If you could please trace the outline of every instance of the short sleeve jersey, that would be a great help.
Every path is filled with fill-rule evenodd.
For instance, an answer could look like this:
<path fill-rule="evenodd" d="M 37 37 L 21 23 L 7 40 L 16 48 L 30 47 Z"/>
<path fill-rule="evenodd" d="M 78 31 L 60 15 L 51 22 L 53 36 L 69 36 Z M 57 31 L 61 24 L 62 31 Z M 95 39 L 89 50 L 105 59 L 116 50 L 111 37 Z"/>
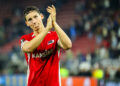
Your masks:
<path fill-rule="evenodd" d="M 27 78 L 27 86 L 60 86 L 60 82 L 59 69 L 59 55 L 60 53 L 58 49 L 57 50 L 57 45 L 58 37 L 55 31 L 49 31 L 45 37 L 42 41 L 40 45 L 33 51 L 35 52 L 29 53 L 24 53 L 25 55 L 26 61 L 28 65 Z M 22 47 L 26 41 L 30 41 L 31 40 L 35 37 L 33 33 L 29 33 L 31 34 L 24 35 L 21 37 L 19 43 L 20 41 L 21 49 Z"/>

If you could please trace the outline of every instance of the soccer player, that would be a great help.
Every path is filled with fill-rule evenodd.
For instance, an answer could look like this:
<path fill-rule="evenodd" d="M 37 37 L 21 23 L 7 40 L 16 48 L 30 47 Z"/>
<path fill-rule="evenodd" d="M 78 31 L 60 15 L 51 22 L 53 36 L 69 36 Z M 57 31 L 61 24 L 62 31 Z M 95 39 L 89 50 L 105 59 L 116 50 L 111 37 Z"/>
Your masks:
<path fill-rule="evenodd" d="M 48 6 L 47 11 L 50 14 L 48 18 L 46 27 L 44 27 L 42 20 L 44 17 L 37 7 L 31 6 L 32 7 L 28 7 L 24 10 L 24 14 L 26 25 L 32 29 L 33 31 L 32 33 L 25 35 L 23 35 L 20 39 L 21 50 L 25 53 L 25 57 L 28 65 L 27 78 L 27 86 L 60 86 L 60 79 L 59 64 L 60 56 L 59 58 L 60 52 L 60 48 L 62 48 L 66 50 L 72 47 L 72 43 L 68 36 L 66 34 L 57 23 L 56 20 L 56 10 L 54 6 L 52 5 L 53 6 Z M 51 31 L 52 26 L 54 29 L 54 31 Z"/>

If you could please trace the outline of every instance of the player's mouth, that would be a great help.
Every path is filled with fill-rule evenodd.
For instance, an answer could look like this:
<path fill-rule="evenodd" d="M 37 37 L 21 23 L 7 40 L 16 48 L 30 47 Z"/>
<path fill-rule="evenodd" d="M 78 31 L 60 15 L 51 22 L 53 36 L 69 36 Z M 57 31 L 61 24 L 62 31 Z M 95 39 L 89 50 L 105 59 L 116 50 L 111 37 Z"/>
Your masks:
<path fill-rule="evenodd" d="M 35 28 L 39 28 L 39 26 L 35 26 Z"/>
<path fill-rule="evenodd" d="M 38 25 L 34 25 L 34 28 L 39 28 L 39 26 Z"/>

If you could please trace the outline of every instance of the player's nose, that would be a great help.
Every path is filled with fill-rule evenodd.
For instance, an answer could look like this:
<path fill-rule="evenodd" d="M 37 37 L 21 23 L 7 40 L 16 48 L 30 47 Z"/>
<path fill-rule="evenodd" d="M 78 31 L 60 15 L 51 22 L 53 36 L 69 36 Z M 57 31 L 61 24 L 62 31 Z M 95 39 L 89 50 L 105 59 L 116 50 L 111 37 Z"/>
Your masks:
<path fill-rule="evenodd" d="M 36 19 L 33 19 L 32 22 L 34 24 L 36 24 Z"/>

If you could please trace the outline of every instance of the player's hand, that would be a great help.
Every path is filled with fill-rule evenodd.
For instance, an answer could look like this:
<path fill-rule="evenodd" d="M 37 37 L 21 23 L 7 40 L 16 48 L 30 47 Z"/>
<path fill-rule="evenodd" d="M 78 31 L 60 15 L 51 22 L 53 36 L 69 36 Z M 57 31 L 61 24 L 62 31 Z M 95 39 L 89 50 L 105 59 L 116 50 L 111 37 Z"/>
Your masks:
<path fill-rule="evenodd" d="M 50 31 L 52 27 L 53 27 L 52 24 L 52 19 L 50 14 L 47 20 L 47 22 L 46 29 L 47 27 Z"/>
<path fill-rule="evenodd" d="M 48 14 L 49 12 L 51 16 L 53 22 L 56 22 L 56 9 L 54 5 L 50 6 L 48 6 L 47 10 Z"/>

